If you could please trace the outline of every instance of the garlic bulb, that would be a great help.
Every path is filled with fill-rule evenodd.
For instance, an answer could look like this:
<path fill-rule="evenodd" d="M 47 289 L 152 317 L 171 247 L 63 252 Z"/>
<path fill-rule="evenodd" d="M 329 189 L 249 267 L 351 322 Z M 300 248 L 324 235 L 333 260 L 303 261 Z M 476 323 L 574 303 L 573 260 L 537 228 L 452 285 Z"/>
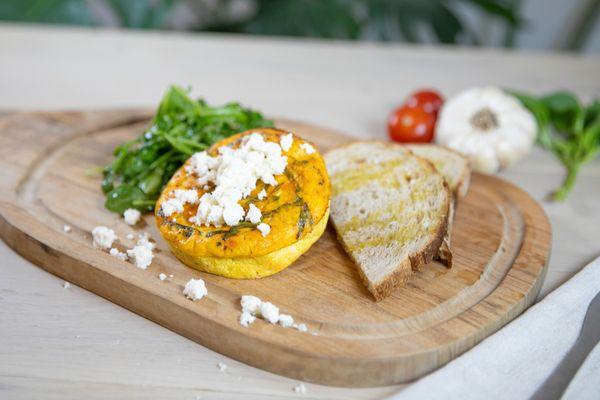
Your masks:
<path fill-rule="evenodd" d="M 496 87 L 478 87 L 469 89 L 448 100 L 442 108 L 436 126 L 436 142 L 461 152 L 470 158 L 472 168 L 481 172 L 492 173 L 509 166 L 529 153 L 536 139 L 537 127 L 534 117 L 517 99 Z"/>

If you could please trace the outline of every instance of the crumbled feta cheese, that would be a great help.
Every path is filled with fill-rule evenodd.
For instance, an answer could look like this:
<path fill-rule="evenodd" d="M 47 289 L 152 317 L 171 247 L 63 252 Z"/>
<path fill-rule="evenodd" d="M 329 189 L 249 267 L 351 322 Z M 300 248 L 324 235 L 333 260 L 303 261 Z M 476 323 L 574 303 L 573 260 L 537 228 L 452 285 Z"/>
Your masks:
<path fill-rule="evenodd" d="M 126 235 L 126 238 L 129 240 L 133 240 L 135 236 L 133 235 L 135 234 L 130 233 Z"/>
<path fill-rule="evenodd" d="M 257 229 L 261 232 L 262 236 L 265 237 L 270 233 L 270 229 L 271 229 L 269 225 L 265 223 L 259 223 L 261 224 L 257 225 Z"/>
<path fill-rule="evenodd" d="M 190 203 L 195 204 L 198 200 L 198 194 L 196 190 L 192 189 L 187 190 L 183 189 L 177 189 L 172 192 L 173 197 L 170 198 L 163 202 L 161 206 L 161 211 L 164 216 L 168 217 L 175 213 L 180 213 L 183 211 L 185 203 Z"/>
<path fill-rule="evenodd" d="M 254 204 L 250 204 L 249 207 L 248 211 L 245 218 L 247 222 L 248 221 L 249 221 L 254 224 L 258 224 L 261 221 L 262 215 L 261 211 Z"/>
<path fill-rule="evenodd" d="M 163 202 L 161 206 L 161 211 L 164 216 L 168 217 L 175 213 L 179 213 L 183 211 L 183 203 L 179 201 L 180 200 L 174 198 L 170 198 Z"/>
<path fill-rule="evenodd" d="M 266 198 L 267 194 L 265 189 L 264 188 L 258 193 L 257 198 L 260 200 L 264 200 L 262 199 Z"/>
<path fill-rule="evenodd" d="M 301 144 L 301 148 L 306 152 L 306 154 L 310 155 L 316 152 L 315 148 L 309 143 L 306 142 Z"/>
<path fill-rule="evenodd" d="M 205 152 L 196 153 L 192 156 L 189 164 L 186 168 L 188 172 L 196 174 L 199 186 L 209 183 L 214 184 L 214 191 L 206 193 L 200 198 L 197 214 L 189 220 L 197 225 L 216 226 L 228 225 L 234 226 L 240 223 L 244 218 L 244 211 L 238 202 L 251 194 L 259 180 L 268 185 L 278 185 L 275 176 L 283 173 L 287 165 L 287 157 L 283 156 L 281 147 L 276 143 L 265 141 L 263 136 L 256 132 L 245 137 L 240 147 L 236 149 L 226 146 L 219 148 L 219 154 L 213 158 Z"/>
<path fill-rule="evenodd" d="M 163 273 L 160 273 L 158 276 L 161 281 L 164 281 L 167 277 L 167 275 Z"/>
<path fill-rule="evenodd" d="M 305 385 L 301 383 L 293 388 L 293 391 L 296 393 L 302 394 L 306 393 L 306 387 Z"/>
<path fill-rule="evenodd" d="M 127 254 L 118 250 L 118 249 L 113 247 L 113 248 L 110 249 L 109 254 L 114 257 L 122 261 L 126 261 L 127 259 Z"/>
<path fill-rule="evenodd" d="M 263 302 L 260 306 L 260 314 L 264 320 L 265 320 L 273 324 L 277 323 L 279 319 L 279 311 L 278 307 L 269 302 Z"/>
<path fill-rule="evenodd" d="M 66 225 L 63 226 L 63 230 L 66 234 L 67 233 L 71 232 L 72 228 L 70 227 L 72 226 Z"/>
<path fill-rule="evenodd" d="M 242 313 L 240 316 L 239 321 L 242 326 L 247 327 L 255 321 L 256 317 L 260 317 L 272 324 L 278 324 L 284 328 L 288 328 L 292 327 L 306 333 L 307 329 L 306 324 L 295 324 L 292 316 L 287 314 L 279 314 L 279 308 L 270 302 L 264 302 L 258 297 L 250 295 L 245 295 L 241 297 L 240 303 L 242 308 Z"/>
<path fill-rule="evenodd" d="M 221 362 L 220 361 L 217 365 L 218 368 L 220 372 L 224 372 L 227 368 L 227 365 Z"/>
<path fill-rule="evenodd" d="M 243 327 L 247 327 L 251 324 L 256 320 L 256 317 L 250 313 L 244 311 L 240 316 L 239 322 Z"/>
<path fill-rule="evenodd" d="M 292 316 L 287 314 L 280 314 L 279 317 L 278 322 L 282 327 L 287 328 L 291 327 L 293 325 L 294 321 Z"/>
<path fill-rule="evenodd" d="M 139 210 L 131 208 L 127 208 L 123 214 L 123 215 L 125 222 L 129 225 L 134 225 L 138 223 L 141 217 L 141 213 Z"/>
<path fill-rule="evenodd" d="M 169 277 L 172 278 L 175 276 L 172 274 L 170 274 Z"/>
<path fill-rule="evenodd" d="M 190 164 L 186 168 L 186 172 L 196 174 L 199 178 L 198 180 L 201 185 L 206 185 L 208 182 L 213 180 L 215 176 L 215 169 L 218 165 L 218 158 L 209 156 L 206 151 L 204 151 L 193 154 L 190 160 Z"/>
<path fill-rule="evenodd" d="M 245 213 L 241 205 L 236 203 L 232 203 L 234 204 L 229 204 L 224 207 L 222 212 L 222 216 L 223 220 L 227 225 L 232 226 L 239 224 L 239 222 L 243 220 Z"/>
<path fill-rule="evenodd" d="M 191 189 L 187 190 L 183 189 L 177 189 L 173 191 L 174 198 L 180 201 L 185 204 L 185 203 L 189 203 L 193 204 L 197 202 L 198 200 L 198 194 L 196 190 Z"/>
<path fill-rule="evenodd" d="M 280 141 L 280 145 L 283 150 L 287 152 L 291 147 L 293 143 L 293 135 L 292 133 L 288 133 L 288 134 L 281 137 Z"/>
<path fill-rule="evenodd" d="M 240 302 L 243 312 L 246 312 L 251 314 L 255 314 L 259 312 L 260 310 L 260 306 L 262 303 L 261 299 L 257 297 L 249 295 L 243 295 Z"/>
<path fill-rule="evenodd" d="M 169 217 L 175 213 L 179 213 L 183 211 L 183 207 L 187 203 L 191 203 L 193 204 L 198 202 L 198 192 L 193 189 L 185 190 L 187 189 L 176 189 L 171 193 L 173 196 L 162 203 L 160 210 L 165 217 Z"/>
<path fill-rule="evenodd" d="M 69 282 L 65 281 L 62 286 L 63 286 L 64 289 L 69 289 L 71 285 L 70 284 Z"/>
<path fill-rule="evenodd" d="M 137 245 L 140 246 L 146 247 L 148 250 L 153 251 L 155 247 L 155 243 L 150 242 L 150 235 L 145 232 L 138 235 L 138 240 Z"/>
<path fill-rule="evenodd" d="M 190 279 L 186 284 L 183 293 L 186 297 L 194 301 L 201 299 L 207 294 L 207 289 L 205 283 L 202 279 Z"/>
<path fill-rule="evenodd" d="M 112 244 L 117 238 L 115 232 L 111 229 L 107 227 L 103 226 L 97 226 L 92 230 L 93 243 L 94 247 L 105 250 L 111 248 Z"/>
<path fill-rule="evenodd" d="M 134 262 L 136 267 L 145 270 L 151 264 L 153 257 L 152 250 L 147 247 L 143 245 L 137 244 L 133 249 L 127 250 L 127 254 Z"/>

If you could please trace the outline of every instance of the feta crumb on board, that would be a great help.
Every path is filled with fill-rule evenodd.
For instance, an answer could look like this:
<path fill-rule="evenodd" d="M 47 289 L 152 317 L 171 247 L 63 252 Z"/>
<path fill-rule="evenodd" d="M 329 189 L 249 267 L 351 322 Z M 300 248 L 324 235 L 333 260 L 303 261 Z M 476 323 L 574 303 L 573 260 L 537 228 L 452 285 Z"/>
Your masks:
<path fill-rule="evenodd" d="M 137 245 L 146 247 L 147 248 L 152 251 L 155 247 L 155 243 L 151 242 L 150 241 L 150 235 L 145 232 L 138 235 L 138 240 Z"/>
<path fill-rule="evenodd" d="M 285 328 L 288 328 L 294 325 L 294 320 L 292 316 L 287 314 L 280 314 L 279 317 L 278 321 L 279 325 L 280 325 Z"/>
<path fill-rule="evenodd" d="M 306 386 L 302 383 L 293 388 L 293 390 L 295 393 L 304 394 L 306 393 Z"/>
<path fill-rule="evenodd" d="M 135 237 L 133 233 L 130 233 L 126 235 L 126 238 L 129 240 L 133 240 Z"/>
<path fill-rule="evenodd" d="M 127 250 L 127 254 L 129 258 L 131 258 L 136 267 L 145 270 L 152 262 L 154 256 L 152 251 L 155 247 L 154 243 L 150 242 L 149 238 L 149 234 L 144 232 L 138 235 L 138 240 L 136 245 L 131 249 Z"/>
<path fill-rule="evenodd" d="M 270 229 L 271 229 L 269 225 L 265 223 L 259 223 L 261 224 L 257 225 L 257 229 L 261 232 L 262 236 L 265 237 L 270 233 Z"/>
<path fill-rule="evenodd" d="M 66 233 L 70 233 L 72 230 L 71 226 L 65 224 L 63 227 L 63 231 Z"/>
<path fill-rule="evenodd" d="M 129 225 L 136 225 L 139 221 L 141 217 L 141 213 L 139 210 L 131 208 L 127 208 L 123 214 L 123 215 L 125 222 Z"/>
<path fill-rule="evenodd" d="M 262 301 L 257 297 L 249 295 L 243 295 L 241 298 L 241 306 L 243 311 L 251 314 L 255 314 L 259 312 Z"/>
<path fill-rule="evenodd" d="M 136 267 L 145 270 L 151 263 L 153 258 L 153 254 L 151 249 L 147 246 L 138 244 L 131 249 L 127 250 L 128 257 L 132 259 Z"/>
<path fill-rule="evenodd" d="M 227 368 L 227 365 L 221 362 L 220 361 L 217 365 L 217 369 L 218 368 L 220 372 L 224 372 Z"/>
<path fill-rule="evenodd" d="M 276 324 L 279 319 L 279 308 L 276 306 L 269 302 L 263 302 L 260 306 L 260 316 L 265 320 L 272 324 Z"/>
<path fill-rule="evenodd" d="M 126 261 L 128 257 L 126 253 L 119 251 L 116 247 L 115 249 L 114 247 L 110 249 L 109 254 L 114 257 L 122 261 Z"/>
<path fill-rule="evenodd" d="M 158 276 L 158 278 L 162 281 L 164 281 L 167 277 L 167 275 L 163 273 L 160 273 Z"/>
<path fill-rule="evenodd" d="M 205 283 L 202 279 L 190 279 L 186 284 L 183 293 L 186 297 L 194 301 L 201 299 L 207 294 L 207 289 Z"/>
<path fill-rule="evenodd" d="M 125 253 L 114 247 L 111 246 L 117 239 L 115 232 L 111 229 L 104 226 L 98 226 L 93 229 L 92 233 L 93 243 L 94 247 L 104 250 L 109 250 L 110 255 L 122 261 L 126 261 L 128 258 L 132 260 L 136 267 L 144 270 L 148 268 L 152 261 L 154 256 L 152 251 L 155 247 L 154 243 L 150 241 L 149 234 L 145 233 L 141 233 L 138 237 L 138 242 L 133 248 L 129 249 Z M 133 238 L 133 234 L 128 234 L 127 238 Z"/>
<path fill-rule="evenodd" d="M 309 143 L 302 143 L 300 147 L 305 151 L 307 155 L 310 155 L 316 152 L 315 148 Z"/>
<path fill-rule="evenodd" d="M 69 282 L 65 281 L 62 286 L 63 286 L 64 289 L 69 289 L 71 285 Z"/>
<path fill-rule="evenodd" d="M 256 320 L 256 317 L 250 313 L 246 311 L 244 311 L 240 316 L 239 322 L 243 327 L 247 327 L 251 324 Z"/>
<path fill-rule="evenodd" d="M 250 295 L 243 295 L 240 300 L 240 303 L 242 310 L 239 320 L 240 325 L 247 327 L 255 321 L 257 317 L 259 317 L 272 324 L 278 324 L 284 328 L 293 328 L 303 332 L 309 331 L 305 323 L 298 324 L 294 323 L 293 316 L 279 312 L 279 308 L 270 302 L 264 302 L 258 297 Z"/>
<path fill-rule="evenodd" d="M 94 247 L 104 250 L 110 249 L 113 243 L 117 238 L 115 232 L 111 229 L 107 227 L 103 226 L 97 226 L 92 230 L 92 234 L 93 242 Z"/>

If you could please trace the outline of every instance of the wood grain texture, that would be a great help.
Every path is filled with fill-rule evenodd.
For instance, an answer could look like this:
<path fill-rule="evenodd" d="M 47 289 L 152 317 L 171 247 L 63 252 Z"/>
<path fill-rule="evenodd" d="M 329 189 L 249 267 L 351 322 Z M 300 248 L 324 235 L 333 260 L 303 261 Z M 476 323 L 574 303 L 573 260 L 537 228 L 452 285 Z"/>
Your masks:
<path fill-rule="evenodd" d="M 407 285 L 382 302 L 375 303 L 360 282 L 356 270 L 335 239 L 330 227 L 314 247 L 291 267 L 275 276 L 254 281 L 230 280 L 190 270 L 177 261 L 157 235 L 152 215 L 139 228 L 150 232 L 160 248 L 154 262 L 145 272 L 92 248 L 90 232 L 95 225 L 113 226 L 123 246 L 133 245 L 124 236 L 134 230 L 104 208 L 98 178 L 85 177 L 84 170 L 108 162 L 114 145 L 137 135 L 147 123 L 148 111 L 133 110 L 75 113 L 19 113 L 0 116 L 1 212 L 0 232 L 8 245 L 39 266 L 221 353 L 263 369 L 312 382 L 344 386 L 375 386 L 412 380 L 452 359 L 518 315 L 533 302 L 542 284 L 549 251 L 551 231 L 545 214 L 527 194 L 507 182 L 489 176 L 475 175 L 469 195 L 460 203 L 453 232 L 454 269 L 448 270 L 436 263 L 425 266 Z M 313 334 L 284 329 L 259 321 L 246 330 L 237 323 L 240 295 L 253 294 L 277 304 L 281 310 L 306 323 Z M 279 124 L 316 143 L 322 151 L 348 141 L 348 137 L 310 125 L 283 121 Z M 209 297 L 198 302 L 187 301 L 180 292 L 191 277 L 201 277 L 208 283 Z M 175 275 L 163 283 L 156 278 L 159 272 Z M 69 235 L 62 231 L 64 223 L 74 227 Z"/>

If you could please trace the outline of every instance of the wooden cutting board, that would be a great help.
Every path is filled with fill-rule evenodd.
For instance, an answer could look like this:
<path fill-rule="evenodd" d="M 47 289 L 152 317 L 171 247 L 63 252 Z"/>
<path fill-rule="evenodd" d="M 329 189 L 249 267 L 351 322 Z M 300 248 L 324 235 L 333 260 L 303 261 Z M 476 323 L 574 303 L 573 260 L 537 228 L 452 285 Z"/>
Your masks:
<path fill-rule="evenodd" d="M 104 209 L 99 177 L 86 177 L 85 170 L 109 162 L 113 147 L 138 135 L 147 124 L 150 113 L 145 110 L 46 113 L 0 113 L 0 233 L 4 241 L 24 257 L 48 271 L 82 287 L 216 351 L 265 370 L 306 381 L 343 386 L 374 386 L 410 381 L 439 367 L 493 333 L 532 304 L 542 285 L 549 254 L 551 231 L 547 218 L 539 205 L 520 189 L 500 179 L 475 173 L 469 194 L 458 206 L 453 232 L 454 268 L 449 270 L 435 262 L 424 267 L 408 284 L 377 304 L 362 285 L 354 266 L 338 243 L 330 226 L 320 240 L 292 266 L 277 275 L 253 281 L 231 280 L 195 271 L 184 266 L 171 254 L 157 232 L 152 214 L 135 228 L 127 226 L 120 217 Z M 159 245 L 155 260 L 146 272 L 91 247 L 91 230 L 99 224 L 114 228 L 124 246 L 134 245 L 125 235 L 147 230 Z M 239 299 L 242 294 L 251 294 L 272 302 L 308 326 L 309 332 L 286 329 L 258 320 L 247 329 L 239 325 Z M 322 151 L 347 142 L 350 138 L 320 127 L 281 120 L 278 124 L 316 143 Z M 207 281 L 208 297 L 194 303 L 181 294 L 186 281 L 198 277 Z M 173 277 L 161 282 L 157 275 L 162 272 Z M 69 234 L 62 231 L 65 223 L 74 228 Z"/>

